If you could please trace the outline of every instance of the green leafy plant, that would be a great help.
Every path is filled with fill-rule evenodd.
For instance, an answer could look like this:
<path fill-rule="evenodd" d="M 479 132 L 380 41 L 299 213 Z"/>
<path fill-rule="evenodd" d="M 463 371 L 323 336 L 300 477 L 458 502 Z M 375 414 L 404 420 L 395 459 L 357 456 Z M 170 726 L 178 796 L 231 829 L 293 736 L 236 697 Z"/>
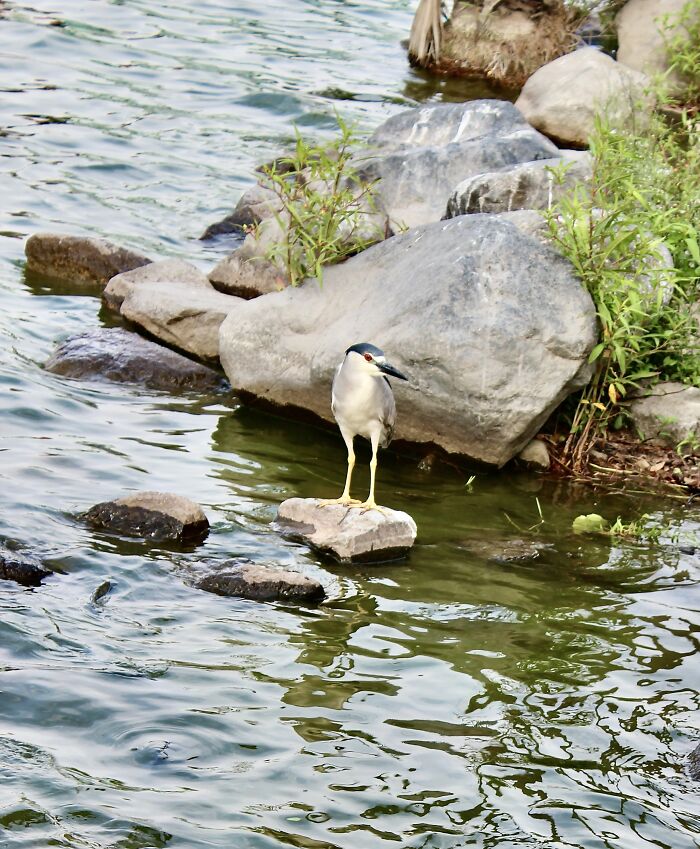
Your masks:
<path fill-rule="evenodd" d="M 297 130 L 294 152 L 264 167 L 261 184 L 278 195 L 280 211 L 275 214 L 280 236 L 269 243 L 264 253 L 268 260 L 284 269 L 291 284 L 298 285 L 307 277 L 315 277 L 322 284 L 324 266 L 338 262 L 384 238 L 386 232 L 377 222 L 373 183 L 362 183 L 351 163 L 352 154 L 358 143 L 352 128 L 338 116 L 339 137 L 329 145 L 319 146 L 308 143 Z M 258 228 L 257 235 L 262 236 L 263 222 Z"/>
<path fill-rule="evenodd" d="M 680 76 L 684 84 L 684 89 L 680 94 L 681 101 L 687 106 L 700 107 L 700 0 L 688 0 L 678 14 L 664 16 L 663 23 L 666 35 L 666 50 L 670 61 L 669 68 Z"/>
<path fill-rule="evenodd" d="M 603 431 L 624 422 L 624 400 L 645 381 L 676 380 L 696 385 L 700 380 L 700 364 L 695 321 L 688 307 L 697 297 L 700 268 L 700 122 L 684 115 L 679 123 L 672 126 L 659 115 L 650 115 L 644 130 L 616 128 L 600 118 L 592 138 L 593 175 L 590 185 L 577 187 L 546 212 L 551 238 L 570 261 L 594 300 L 601 334 L 588 359 L 593 368 L 593 378 L 576 400 L 561 460 L 575 471 L 584 471 L 593 439 Z"/>
<path fill-rule="evenodd" d="M 575 533 L 598 534 L 615 538 L 632 539 L 650 542 L 658 542 L 663 534 L 669 532 L 669 528 L 655 524 L 651 524 L 652 517 L 648 514 L 643 514 L 637 519 L 624 524 L 620 516 L 611 526 L 600 514 L 579 515 L 573 520 L 572 528 Z"/>

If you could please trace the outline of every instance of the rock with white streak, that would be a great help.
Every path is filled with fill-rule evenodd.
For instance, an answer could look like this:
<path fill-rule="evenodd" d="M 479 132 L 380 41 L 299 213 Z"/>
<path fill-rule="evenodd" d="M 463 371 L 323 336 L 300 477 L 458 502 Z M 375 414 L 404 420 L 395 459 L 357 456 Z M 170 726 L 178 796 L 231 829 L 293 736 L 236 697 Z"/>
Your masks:
<path fill-rule="evenodd" d="M 547 136 L 566 146 L 587 147 L 594 128 L 597 114 L 605 114 L 614 125 L 626 125 L 643 122 L 650 100 L 645 90 L 649 81 L 645 75 L 619 63 L 595 48 L 584 47 L 544 65 L 528 79 L 515 104 L 529 123 Z"/>
<path fill-rule="evenodd" d="M 142 284 L 128 293 L 121 306 L 121 315 L 168 344 L 203 359 L 215 359 L 219 353 L 219 329 L 223 321 L 241 299 L 202 286 L 190 283 L 175 283 L 153 282 Z"/>
<path fill-rule="evenodd" d="M 386 512 L 367 510 L 336 504 L 323 504 L 322 500 L 311 498 L 293 498 L 282 502 L 278 510 L 277 526 L 283 533 L 306 542 L 314 548 L 343 563 L 364 563 L 392 561 L 405 557 L 415 541 L 417 530 L 414 520 L 405 512 L 384 508 Z"/>
<path fill-rule="evenodd" d="M 439 220 L 444 215 L 448 200 L 455 187 L 467 178 L 513 164 L 557 157 L 559 149 L 528 124 L 512 104 L 493 100 L 480 100 L 467 103 L 431 105 L 406 111 L 392 117 L 377 129 L 371 138 L 369 152 L 357 161 L 360 177 L 366 181 L 376 180 L 376 194 L 378 207 L 385 212 L 393 229 L 402 226 L 411 227 Z"/>
<path fill-rule="evenodd" d="M 113 310 L 118 311 L 123 301 L 127 295 L 142 284 L 151 282 L 184 283 L 211 289 L 209 282 L 205 274 L 191 264 L 178 258 L 154 262 L 132 270 L 120 273 L 110 279 L 103 293 L 103 300 L 106 306 Z"/>
<path fill-rule="evenodd" d="M 36 233 L 29 237 L 25 245 L 28 270 L 66 280 L 105 285 L 113 277 L 119 273 L 143 266 L 151 262 L 149 258 L 137 252 L 114 244 L 106 239 L 53 233 Z"/>
<path fill-rule="evenodd" d="M 562 157 L 525 163 L 474 176 L 460 183 L 449 198 L 445 217 L 449 218 L 464 214 L 479 213 L 497 213 L 528 209 L 547 209 L 576 186 L 590 181 L 592 173 L 592 158 L 587 151 L 566 151 Z"/>

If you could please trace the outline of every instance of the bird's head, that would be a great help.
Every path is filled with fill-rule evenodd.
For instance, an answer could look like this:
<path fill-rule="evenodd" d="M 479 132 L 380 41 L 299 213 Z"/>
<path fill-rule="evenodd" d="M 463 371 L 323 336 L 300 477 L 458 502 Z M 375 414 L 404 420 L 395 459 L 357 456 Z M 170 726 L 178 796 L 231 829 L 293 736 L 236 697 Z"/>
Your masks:
<path fill-rule="evenodd" d="M 370 343 L 364 342 L 350 346 L 345 353 L 345 362 L 351 363 L 354 368 L 375 377 L 390 376 L 403 380 L 409 380 L 406 376 L 387 361 L 383 351 Z"/>

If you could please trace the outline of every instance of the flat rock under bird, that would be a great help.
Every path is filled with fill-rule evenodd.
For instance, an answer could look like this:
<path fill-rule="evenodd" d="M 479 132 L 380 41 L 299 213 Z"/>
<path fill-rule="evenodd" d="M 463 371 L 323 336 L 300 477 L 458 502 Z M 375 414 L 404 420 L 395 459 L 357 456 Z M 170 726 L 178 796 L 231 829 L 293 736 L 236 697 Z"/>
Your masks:
<path fill-rule="evenodd" d="M 393 435 L 396 413 L 394 397 L 387 375 L 404 380 L 409 379 L 387 361 L 383 351 L 370 343 L 363 342 L 353 345 L 346 350 L 344 359 L 336 370 L 332 386 L 332 410 L 348 450 L 348 466 L 344 490 L 339 498 L 324 503 L 329 504 L 343 504 L 368 509 L 382 509 L 376 502 L 374 497 L 378 447 L 387 447 Z M 355 464 L 354 439 L 355 435 L 362 435 L 370 441 L 372 448 L 372 458 L 370 464 L 370 489 L 366 501 L 360 502 L 349 495 L 353 469 Z"/>

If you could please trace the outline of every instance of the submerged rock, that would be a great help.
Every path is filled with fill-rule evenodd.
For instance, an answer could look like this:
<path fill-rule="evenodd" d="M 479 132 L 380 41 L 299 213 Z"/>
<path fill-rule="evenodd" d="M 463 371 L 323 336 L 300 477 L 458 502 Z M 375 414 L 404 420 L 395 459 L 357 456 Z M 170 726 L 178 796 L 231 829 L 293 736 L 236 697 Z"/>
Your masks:
<path fill-rule="evenodd" d="M 378 180 L 376 191 L 378 206 L 385 211 L 394 230 L 399 226 L 411 227 L 439 220 L 444 215 L 448 200 L 457 185 L 468 178 L 512 164 L 558 157 L 557 147 L 529 125 L 511 103 L 492 100 L 480 100 L 466 103 L 432 105 L 406 111 L 392 117 L 377 129 L 370 139 L 370 157 L 358 162 L 360 176 L 366 181 Z"/>
<path fill-rule="evenodd" d="M 673 447 L 682 445 L 686 453 L 700 454 L 700 389 L 676 382 L 665 382 L 655 385 L 647 396 L 633 400 L 628 409 L 635 427 L 644 438 L 660 438 Z"/>
<path fill-rule="evenodd" d="M 644 90 L 648 80 L 647 76 L 618 63 L 594 47 L 584 47 L 545 65 L 533 74 L 523 88 L 515 105 L 532 125 L 546 135 L 562 144 L 586 148 L 594 128 L 596 116 L 604 111 L 614 124 L 628 124 L 634 119 L 641 121 L 644 115 L 641 105 L 645 98 Z"/>
<path fill-rule="evenodd" d="M 91 527 L 113 533 L 158 541 L 182 541 L 203 538 L 208 533 L 209 522 L 201 507 L 191 500 L 175 494 L 151 491 L 142 491 L 117 500 L 99 503 L 86 512 L 83 517 Z"/>
<path fill-rule="evenodd" d="M 414 520 L 405 512 L 387 509 L 387 514 L 374 510 L 365 511 L 337 504 L 323 505 L 321 499 L 305 498 L 291 498 L 279 505 L 277 525 L 282 532 L 303 540 L 321 552 L 326 553 L 343 563 L 358 563 L 381 562 L 399 559 L 406 555 L 414 543 L 417 531 Z"/>
<path fill-rule="evenodd" d="M 151 260 L 142 254 L 114 244 L 105 239 L 52 233 L 38 233 L 29 237 L 25 245 L 28 269 L 46 275 L 69 280 L 80 280 L 90 283 L 106 284 L 111 278 L 120 273 L 149 264 Z"/>
<path fill-rule="evenodd" d="M 46 370 L 56 374 L 77 379 L 102 380 L 140 385 L 157 390 L 185 390 L 203 392 L 215 391 L 226 385 L 226 381 L 214 370 L 160 345 L 122 328 L 98 328 L 69 338 L 60 344 L 45 365 Z"/>
<path fill-rule="evenodd" d="M 240 299 L 197 284 L 152 282 L 142 284 L 130 291 L 125 297 L 120 310 L 122 316 L 140 326 L 152 335 L 177 348 L 203 359 L 215 359 L 219 353 L 219 328 L 230 311 L 239 303 Z"/>
<path fill-rule="evenodd" d="M 477 175 L 460 183 L 449 198 L 445 217 L 450 218 L 458 215 L 482 212 L 487 213 L 498 213 L 524 209 L 547 209 L 575 186 L 590 180 L 592 172 L 592 157 L 585 151 L 566 151 L 562 157 L 510 166 L 491 172 Z M 558 179 L 554 173 L 564 168 L 563 178 Z"/>
<path fill-rule="evenodd" d="M 43 579 L 53 574 L 52 570 L 47 569 L 34 557 L 10 550 L 0 545 L 0 580 L 12 581 L 27 587 L 35 587 L 40 585 Z"/>
<path fill-rule="evenodd" d="M 222 596 L 240 597 L 260 601 L 285 601 L 315 603 L 322 601 L 325 597 L 325 592 L 321 583 L 294 571 L 277 567 L 263 566 L 248 562 L 229 560 L 221 564 L 216 572 L 208 575 L 198 581 L 196 585 L 200 589 Z"/>
<path fill-rule="evenodd" d="M 110 279 L 103 293 L 103 301 L 108 308 L 118 311 L 127 295 L 144 283 L 158 282 L 169 283 L 180 283 L 212 289 L 205 274 L 191 264 L 179 259 L 170 259 L 152 263 L 117 275 Z"/>
<path fill-rule="evenodd" d="M 525 234 L 499 216 L 469 215 L 411 230 L 379 244 L 325 272 L 322 290 L 314 282 L 247 301 L 238 301 L 221 328 L 220 359 L 232 385 L 273 403 L 301 407 L 331 421 L 330 388 L 335 369 L 349 345 L 368 339 L 381 346 L 411 378 L 409 384 L 397 381 L 394 387 L 398 409 L 396 438 L 433 445 L 499 467 L 523 448 L 561 401 L 590 378 L 587 356 L 598 338 L 594 305 L 569 264 L 554 249 Z"/>
<path fill-rule="evenodd" d="M 691 777 L 700 782 L 700 744 L 689 754 L 688 759 L 688 767 Z"/>
<path fill-rule="evenodd" d="M 464 540 L 459 543 L 459 547 L 464 549 L 480 558 L 497 563 L 508 563 L 527 562 L 539 558 L 541 552 L 554 549 L 552 545 L 535 540 L 512 537 L 499 537 L 496 533 L 486 538 Z"/>

